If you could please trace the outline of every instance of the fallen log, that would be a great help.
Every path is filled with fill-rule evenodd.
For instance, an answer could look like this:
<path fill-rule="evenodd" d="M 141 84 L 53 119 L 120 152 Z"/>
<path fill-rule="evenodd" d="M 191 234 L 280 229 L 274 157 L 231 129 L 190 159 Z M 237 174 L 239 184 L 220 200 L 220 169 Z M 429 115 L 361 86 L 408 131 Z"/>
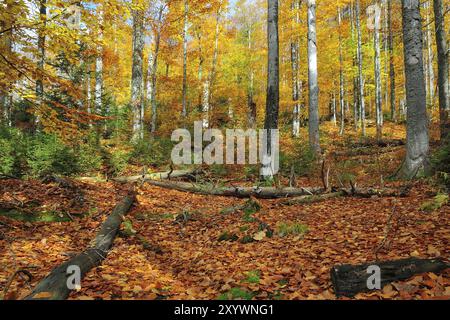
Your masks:
<path fill-rule="evenodd" d="M 396 189 L 386 188 L 382 189 L 372 188 L 334 188 L 334 191 L 327 193 L 308 195 L 294 197 L 282 202 L 282 204 L 289 205 L 302 204 L 306 204 L 319 202 L 334 198 L 348 196 L 364 198 L 379 197 L 404 197 L 408 195 L 410 187 L 402 187 L 404 188 Z"/>
<path fill-rule="evenodd" d="M 343 265 L 335 266 L 331 269 L 331 279 L 336 296 L 343 296 L 352 297 L 358 293 L 373 290 L 369 288 L 368 282 L 372 283 L 370 278 L 375 274 L 368 266 L 376 266 L 380 268 L 380 289 L 387 284 L 391 282 L 408 279 L 414 275 L 429 272 L 438 273 L 450 267 L 450 265 L 441 259 L 429 259 L 407 258 L 407 259 L 379 262 L 367 263 L 359 265 L 351 265 L 347 264 Z"/>
<path fill-rule="evenodd" d="M 333 192 L 321 194 L 313 195 L 308 195 L 297 197 L 291 198 L 287 200 L 284 201 L 283 204 L 288 205 L 303 204 L 307 204 L 319 202 L 329 199 L 343 196 L 345 193 L 341 191 L 337 191 L 339 192 Z"/>
<path fill-rule="evenodd" d="M 164 172 L 160 172 L 142 175 L 128 176 L 112 178 L 112 180 L 121 183 L 129 183 L 139 181 L 160 180 L 164 180 L 173 178 L 177 178 L 195 175 L 198 170 L 196 169 L 188 169 L 184 170 L 174 170 Z"/>
<path fill-rule="evenodd" d="M 135 193 L 130 193 L 116 205 L 111 214 L 102 225 L 94 240 L 94 245 L 83 252 L 73 257 L 51 271 L 34 289 L 29 295 L 25 297 L 25 300 L 63 300 L 67 298 L 72 290 L 68 288 L 67 279 L 72 274 L 68 274 L 68 266 L 78 266 L 80 270 L 80 280 L 93 268 L 99 265 L 105 258 L 112 245 L 118 231 L 123 220 L 123 216 L 129 211 L 135 199 Z"/>
<path fill-rule="evenodd" d="M 254 197 L 256 198 L 269 199 L 293 197 L 304 195 L 313 195 L 322 192 L 323 188 L 319 187 L 303 188 L 299 188 L 287 187 L 283 188 L 265 187 L 222 187 L 212 188 L 207 186 L 184 182 L 176 182 L 152 180 L 145 181 L 152 185 L 164 188 L 205 195 L 210 195 L 231 197 L 246 198 Z"/>

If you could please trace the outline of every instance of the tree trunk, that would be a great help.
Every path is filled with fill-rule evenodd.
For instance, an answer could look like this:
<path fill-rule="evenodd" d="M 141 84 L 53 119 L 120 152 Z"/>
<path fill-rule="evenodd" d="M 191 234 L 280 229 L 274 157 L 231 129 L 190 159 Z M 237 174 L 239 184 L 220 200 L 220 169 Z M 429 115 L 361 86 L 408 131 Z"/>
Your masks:
<path fill-rule="evenodd" d="M 143 138 L 143 132 L 141 115 L 143 83 L 143 58 L 144 38 L 143 13 L 140 9 L 135 9 L 132 14 L 133 18 L 133 39 L 132 62 L 131 96 L 131 104 L 133 112 L 133 134 L 132 139 L 135 141 Z"/>
<path fill-rule="evenodd" d="M 256 128 L 256 104 L 253 99 L 254 93 L 254 73 L 252 63 L 252 39 L 251 37 L 252 31 L 251 29 L 252 27 L 249 23 L 248 32 L 248 39 L 249 61 L 248 81 L 247 96 L 248 116 L 247 120 L 249 128 Z"/>
<path fill-rule="evenodd" d="M 435 25 L 436 41 L 438 57 L 438 82 L 439 100 L 440 122 L 440 136 L 442 141 L 446 139 L 450 132 L 450 123 L 449 119 L 450 105 L 449 101 L 450 97 L 449 86 L 449 53 L 447 45 L 446 32 L 444 21 L 444 8 L 442 0 L 433 0 L 435 21 Z"/>
<path fill-rule="evenodd" d="M 267 131 L 267 134 L 265 135 L 266 153 L 263 157 L 264 162 L 262 168 L 262 176 L 267 177 L 272 177 L 273 173 L 273 161 L 267 159 L 272 159 L 272 150 L 275 150 L 275 146 L 272 146 L 272 142 L 270 130 L 278 128 L 279 96 L 279 45 L 278 22 L 278 0 L 268 0 L 268 21 L 267 28 L 268 48 L 268 73 L 266 99 L 266 111 L 264 127 Z"/>
<path fill-rule="evenodd" d="M 362 65 L 363 61 L 362 60 L 362 37 L 361 33 L 360 12 L 360 0 L 356 0 L 356 18 L 357 40 L 357 53 L 358 75 L 358 82 L 359 80 L 358 89 L 359 89 L 358 93 L 359 111 L 361 124 L 362 134 L 364 136 L 366 135 L 365 116 L 364 93 L 364 83 Z"/>
<path fill-rule="evenodd" d="M 323 188 L 319 187 L 305 188 L 297 188 L 287 187 L 283 188 L 265 187 L 224 187 L 210 188 L 207 186 L 195 184 L 187 182 L 177 182 L 158 180 L 146 180 L 146 183 L 163 188 L 171 189 L 185 192 L 189 192 L 197 194 L 208 195 L 231 197 L 245 198 L 256 197 L 254 198 L 271 199 L 292 197 L 316 194 L 323 192 Z"/>
<path fill-rule="evenodd" d="M 80 269 L 80 280 L 93 268 L 97 266 L 104 260 L 112 245 L 118 231 L 123 220 L 123 216 L 129 211 L 135 199 L 135 194 L 130 194 L 123 199 L 114 209 L 111 214 L 102 225 L 95 238 L 95 242 L 94 246 L 89 248 L 52 270 L 49 275 L 43 279 L 25 299 L 28 300 L 63 300 L 68 297 L 72 289 L 69 289 L 68 282 L 70 274 L 69 267 L 76 266 Z"/>
<path fill-rule="evenodd" d="M 432 272 L 436 273 L 446 269 L 450 266 L 441 259 L 426 259 L 408 258 L 404 259 L 391 261 L 377 261 L 360 265 L 347 265 L 334 266 L 331 270 L 331 278 L 336 296 L 345 296 L 352 297 L 357 293 L 370 291 L 368 285 L 372 280 L 368 278 L 372 276 L 370 266 L 378 267 L 380 271 L 380 289 L 387 284 L 396 281 L 405 280 L 417 274 Z"/>
<path fill-rule="evenodd" d="M 376 9 L 375 14 L 374 37 L 374 60 L 375 92 L 375 98 L 376 120 L 376 134 L 377 140 L 382 140 L 382 116 L 383 118 L 382 109 L 382 104 L 381 81 L 381 68 L 380 45 L 380 30 L 381 24 L 380 22 L 381 18 Z M 376 4 L 379 5 L 378 1 Z"/>
<path fill-rule="evenodd" d="M 177 170 L 162 172 L 153 173 L 141 175 L 132 176 L 116 177 L 111 180 L 122 183 L 127 183 L 140 181 L 159 180 L 169 179 L 173 178 L 177 178 L 193 176 L 199 171 L 195 169 L 188 169 L 184 170 Z"/>
<path fill-rule="evenodd" d="M 158 13 L 158 19 L 157 23 L 158 23 L 156 32 L 155 43 L 155 49 L 153 57 L 152 78 L 151 83 L 152 81 L 152 94 L 151 105 L 152 109 L 151 124 L 151 132 L 154 133 L 157 127 L 157 102 L 156 98 L 157 92 L 157 76 L 158 60 L 160 45 L 162 25 L 162 20 L 164 7 L 162 4 Z M 166 69 L 166 73 L 168 73 L 168 66 Z"/>
<path fill-rule="evenodd" d="M 185 117 L 187 116 L 187 48 L 188 26 L 188 0 L 184 0 L 184 17 L 183 40 L 183 76 L 182 99 L 182 116 Z"/>
<path fill-rule="evenodd" d="M 46 0 L 39 0 L 40 8 L 39 6 L 40 21 L 41 25 L 38 30 L 38 43 L 37 41 L 38 49 L 38 61 L 37 65 L 38 71 L 36 83 L 36 89 L 37 105 L 42 106 L 43 102 L 44 87 L 43 86 L 43 78 L 45 59 L 45 41 L 46 39 L 45 32 L 47 17 L 47 13 Z M 39 130 L 40 120 L 39 116 L 36 116 L 35 121 L 35 126 L 36 130 Z"/>
<path fill-rule="evenodd" d="M 343 64 L 342 41 L 341 26 L 342 20 L 342 16 L 341 9 L 339 6 L 338 11 L 338 25 L 339 31 L 338 29 L 339 62 L 339 85 L 340 107 L 340 129 L 339 134 L 342 135 L 344 134 L 345 124 L 345 117 L 344 94 L 344 75 Z"/>
<path fill-rule="evenodd" d="M 308 0 L 307 19 L 308 23 L 308 74 L 309 96 L 309 144 L 313 151 L 318 154 L 320 153 L 319 130 L 319 121 L 318 98 L 319 91 L 318 84 L 317 57 L 316 27 L 316 0 Z"/>
<path fill-rule="evenodd" d="M 291 60 L 292 82 L 292 98 L 294 106 L 293 107 L 292 133 L 294 137 L 298 137 L 300 128 L 300 110 L 301 108 L 299 98 L 300 100 L 300 91 L 301 89 L 299 77 L 299 36 L 294 32 L 293 40 L 291 38 Z M 299 24 L 299 15 L 298 10 L 300 4 L 298 0 L 294 0 L 291 5 L 291 9 L 295 11 L 295 15 L 292 20 L 292 23 L 295 28 L 297 28 Z"/>
<path fill-rule="evenodd" d="M 429 136 L 428 135 L 428 120 L 426 110 L 426 94 L 423 67 L 423 48 L 422 25 L 420 13 L 420 0 L 402 0 L 403 39 L 404 47 L 404 56 L 406 87 L 407 119 L 407 133 L 406 156 L 404 163 L 398 173 L 399 178 L 413 179 L 420 171 L 428 169 Z"/>
<path fill-rule="evenodd" d="M 427 86 L 428 90 L 428 105 L 432 106 L 434 101 L 434 95 L 435 97 L 434 91 L 435 87 L 434 86 L 434 78 L 433 59 L 432 42 L 431 23 L 430 14 L 431 0 L 429 0 L 424 4 L 426 11 L 426 17 L 425 21 L 426 25 L 426 38 L 427 54 L 426 65 L 428 77 L 428 81 Z"/>
<path fill-rule="evenodd" d="M 395 123 L 397 118 L 396 111 L 396 101 L 395 90 L 396 92 L 395 83 L 395 75 L 394 54 L 394 50 L 393 52 L 394 46 L 393 36 L 392 19 L 392 1 L 388 1 L 388 24 L 389 34 L 388 38 L 389 54 L 389 65 L 390 87 L 390 100 L 391 120 Z"/>

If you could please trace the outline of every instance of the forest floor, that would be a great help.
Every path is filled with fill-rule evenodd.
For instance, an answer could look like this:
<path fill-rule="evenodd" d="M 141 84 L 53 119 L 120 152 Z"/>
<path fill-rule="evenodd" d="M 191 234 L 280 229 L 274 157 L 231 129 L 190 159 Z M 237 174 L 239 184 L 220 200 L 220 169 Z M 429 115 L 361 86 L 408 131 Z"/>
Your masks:
<path fill-rule="evenodd" d="M 220 298 L 293 299 L 335 299 L 330 278 L 330 269 L 336 264 L 356 264 L 371 261 L 415 257 L 427 258 L 440 257 L 448 260 L 450 251 L 450 206 L 446 204 L 435 210 L 425 210 L 424 204 L 433 201 L 438 189 L 429 179 L 414 182 L 407 197 L 335 198 L 316 203 L 289 205 L 282 203 L 284 199 L 270 200 L 257 200 L 262 207 L 250 216 L 241 210 L 226 210 L 232 207 L 245 203 L 246 199 L 192 194 L 143 184 L 137 187 L 137 199 L 127 217 L 136 233 L 130 236 L 120 235 L 102 265 L 90 271 L 82 281 L 81 290 L 72 293 L 69 299 L 215 299 Z M 46 183 L 36 180 L 0 179 L 0 202 L 14 201 L 24 207 L 34 205 L 51 212 L 61 212 L 62 222 L 39 222 L 21 221 L 0 215 L 0 292 L 17 269 L 27 269 L 33 276 L 33 280 L 17 277 L 8 288 L 5 299 L 18 299 L 23 297 L 53 268 L 88 246 L 100 224 L 106 219 L 112 208 L 127 192 L 130 186 L 107 182 L 89 182 L 73 180 L 77 188 L 69 189 L 55 183 Z M 419 299 L 450 298 L 450 270 L 439 274 L 427 273 L 387 285 L 381 290 L 356 295 L 355 299 Z M 345 160 L 357 163 L 350 169 L 357 178 L 358 185 L 399 187 L 403 182 L 390 182 L 385 179 L 401 162 L 404 146 L 378 148 L 375 154 L 344 155 Z M 352 152 L 334 130 L 326 139 L 329 153 Z M 321 186 L 321 180 L 320 173 L 296 180 L 298 186 Z M 263 221 L 275 231 L 272 237 L 256 237 L 259 221 Z M 330 183 L 336 184 L 333 174 L 344 161 L 336 155 L 329 158 L 332 165 Z M 241 180 L 239 172 L 230 172 L 228 176 L 222 178 L 232 184 L 252 184 Z M 390 140 L 404 135 L 399 127 L 386 125 Z M 281 232 L 284 226 L 295 225 L 298 232 Z M 237 239 L 220 240 L 225 235 L 235 235 Z M 83 196 L 73 200 L 81 189 Z M 245 238 L 255 240 L 243 243 Z"/>

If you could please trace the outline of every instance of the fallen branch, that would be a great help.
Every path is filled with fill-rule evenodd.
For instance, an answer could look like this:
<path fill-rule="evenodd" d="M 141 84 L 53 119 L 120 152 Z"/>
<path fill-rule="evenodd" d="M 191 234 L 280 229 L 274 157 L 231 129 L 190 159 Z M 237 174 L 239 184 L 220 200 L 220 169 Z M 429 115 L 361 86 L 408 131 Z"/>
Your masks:
<path fill-rule="evenodd" d="M 408 279 L 414 275 L 429 272 L 437 273 L 450 267 L 450 265 L 441 259 L 428 259 L 408 258 L 399 260 L 380 262 L 375 262 L 358 265 L 347 265 L 334 266 L 331 270 L 331 278 L 336 296 L 344 296 L 351 297 L 358 293 L 371 290 L 368 286 L 368 280 L 374 273 L 368 271 L 369 266 L 375 266 L 379 267 L 380 273 L 380 289 L 385 285 L 391 282 L 395 281 Z"/>
<path fill-rule="evenodd" d="M 102 225 L 94 240 L 94 245 L 52 270 L 48 276 L 43 279 L 25 299 L 28 300 L 64 300 L 69 296 L 71 289 L 68 288 L 67 283 L 68 276 L 67 271 L 69 266 L 78 266 L 80 269 L 80 277 L 81 279 L 94 267 L 100 264 L 105 258 L 112 244 L 123 220 L 123 216 L 129 211 L 135 199 L 135 194 L 132 192 L 116 205 L 111 214 Z"/>
<path fill-rule="evenodd" d="M 282 202 L 282 204 L 289 205 L 314 203 L 324 201 L 328 199 L 347 196 L 366 198 L 375 197 L 404 197 L 408 195 L 409 191 L 409 187 L 406 187 L 398 189 L 390 189 L 386 188 L 382 189 L 370 188 L 357 188 L 353 186 L 350 188 L 334 188 L 333 192 L 302 196 L 298 197 L 294 197 Z"/>
<path fill-rule="evenodd" d="M 182 177 L 191 176 L 195 174 L 198 170 L 196 169 L 189 169 L 185 170 L 172 170 L 164 172 L 160 172 L 148 174 L 131 176 L 128 176 L 112 178 L 112 180 L 121 183 L 127 183 L 139 181 L 164 180 L 174 178 L 178 178 Z"/>
<path fill-rule="evenodd" d="M 265 187 L 228 187 L 208 188 L 207 186 L 194 184 L 185 182 L 174 182 L 166 181 L 148 180 L 146 182 L 152 185 L 164 188 L 205 195 L 225 196 L 230 197 L 247 198 L 252 197 L 266 199 L 270 199 L 290 197 L 294 197 L 304 195 L 310 195 L 317 194 L 323 191 L 323 188 L 319 187 L 305 188 L 297 188 L 287 187 L 283 188 Z"/>

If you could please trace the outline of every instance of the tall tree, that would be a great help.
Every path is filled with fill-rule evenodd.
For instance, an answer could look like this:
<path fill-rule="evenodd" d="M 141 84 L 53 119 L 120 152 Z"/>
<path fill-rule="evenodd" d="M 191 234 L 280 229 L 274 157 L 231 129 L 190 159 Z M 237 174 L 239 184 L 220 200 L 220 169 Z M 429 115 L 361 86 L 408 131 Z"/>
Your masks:
<path fill-rule="evenodd" d="M 376 121 L 376 137 L 379 142 L 382 137 L 382 119 L 383 115 L 382 110 L 382 104 L 381 81 L 381 68 L 380 45 L 380 26 L 381 28 L 380 19 L 380 11 L 375 9 L 374 38 L 374 63 L 375 97 Z M 378 2 L 375 3 L 379 6 Z"/>
<path fill-rule="evenodd" d="M 298 137 L 300 130 L 300 113 L 301 105 L 300 101 L 301 89 L 301 82 L 299 78 L 299 46 L 300 46 L 298 33 L 294 32 L 291 41 L 291 60 L 292 82 L 292 99 L 294 104 L 293 109 L 292 132 L 293 136 Z M 299 14 L 300 2 L 299 0 L 293 0 L 291 6 L 291 10 L 295 12 L 293 12 L 292 24 L 295 29 L 297 28 L 300 22 Z"/>
<path fill-rule="evenodd" d="M 157 78 L 158 60 L 160 47 L 161 35 L 163 23 L 163 16 L 165 5 L 161 4 L 158 10 L 157 17 L 155 32 L 155 47 L 153 55 L 152 54 L 153 60 L 152 72 L 151 87 L 151 105 L 152 109 L 151 124 L 151 132 L 155 132 L 157 124 L 157 102 L 156 98 L 157 90 Z M 168 65 L 165 72 L 168 73 Z"/>
<path fill-rule="evenodd" d="M 184 0 L 184 15 L 183 38 L 183 76 L 182 99 L 182 116 L 186 118 L 187 112 L 187 59 L 188 25 L 188 13 L 189 9 L 188 0 Z"/>
<path fill-rule="evenodd" d="M 308 38 L 308 76 L 309 98 L 309 142 L 310 146 L 316 153 L 320 153 L 319 130 L 319 119 L 318 96 L 319 92 L 318 83 L 317 56 L 316 26 L 316 0 L 308 0 L 307 5 L 308 5 L 307 12 Z"/>
<path fill-rule="evenodd" d="M 279 97 L 279 41 L 278 18 L 278 0 L 268 0 L 267 32 L 268 46 L 268 73 L 267 80 L 266 103 L 266 110 L 264 128 L 269 131 L 271 129 L 278 129 Z M 276 147 L 271 144 L 271 134 L 266 134 L 266 146 L 267 156 L 272 157 L 272 150 Z M 273 166 L 272 160 L 269 163 L 263 164 L 263 175 L 272 177 L 271 170 Z"/>
<path fill-rule="evenodd" d="M 97 47 L 97 53 L 95 61 L 95 80 L 94 97 L 94 101 L 95 111 L 98 115 L 102 113 L 102 107 L 103 85 L 103 46 L 101 43 L 103 40 L 103 33 L 104 13 L 103 9 L 99 8 L 99 28 L 98 35 L 100 43 Z"/>
<path fill-rule="evenodd" d="M 420 12 L 420 0 L 402 0 L 403 46 L 404 44 L 404 61 L 406 85 L 407 121 L 406 157 L 403 164 L 398 173 L 399 178 L 413 179 L 419 172 L 428 170 L 429 135 L 428 137 L 428 122 L 426 110 L 426 92 L 424 79 L 422 22 Z"/>
<path fill-rule="evenodd" d="M 36 83 L 36 87 L 37 105 L 41 106 L 43 102 L 44 87 L 43 84 L 43 78 L 45 59 L 45 41 L 46 39 L 45 32 L 47 17 L 47 11 L 46 0 L 40 0 L 39 3 L 40 25 L 38 29 L 38 39 L 37 43 L 38 47 L 38 60 L 37 64 L 38 72 Z M 40 123 L 39 115 L 35 119 L 35 125 L 36 129 L 39 129 Z"/>
<path fill-rule="evenodd" d="M 203 127 L 208 128 L 210 124 L 209 120 L 210 114 L 210 109 L 212 97 L 212 90 L 213 84 L 215 80 L 216 74 L 216 69 L 218 54 L 218 46 L 220 26 L 220 22 L 221 10 L 222 3 L 221 0 L 216 13 L 216 23 L 214 41 L 214 46 L 212 62 L 211 69 L 206 80 L 204 84 L 203 93 L 203 104 L 202 108 L 203 114 Z"/>
<path fill-rule="evenodd" d="M 387 1 L 388 5 L 388 36 L 389 58 L 389 66 L 390 88 L 390 100 L 391 120 L 395 122 L 396 120 L 396 89 L 395 76 L 394 53 L 394 41 L 393 37 L 392 16 L 392 1 Z"/>
<path fill-rule="evenodd" d="M 356 0 L 355 13 L 356 24 L 357 34 L 357 53 L 358 75 L 358 89 L 359 115 L 361 122 L 362 134 L 364 137 L 366 133 L 365 118 L 365 113 L 364 90 L 363 66 L 362 49 L 362 40 L 360 16 L 360 0 Z"/>
<path fill-rule="evenodd" d="M 341 9 L 342 8 L 338 7 L 338 36 L 339 58 L 339 87 L 340 109 L 340 132 L 339 130 L 340 135 L 344 135 L 345 121 L 345 116 L 344 95 L 345 90 L 344 87 L 344 76 L 343 63 L 342 40 L 342 33 L 341 29 L 342 19 L 342 14 Z"/>
<path fill-rule="evenodd" d="M 135 8 L 132 13 L 133 19 L 133 34 L 132 57 L 132 67 L 131 90 L 131 104 L 133 112 L 133 132 L 132 139 L 137 140 L 143 137 L 143 132 L 141 114 L 142 95 L 143 85 L 143 56 L 144 40 L 143 11 L 139 8 Z"/>
<path fill-rule="evenodd" d="M 438 81 L 439 101 L 441 140 L 445 139 L 450 134 L 450 123 L 449 119 L 450 105 L 449 101 L 450 97 L 449 86 L 449 53 L 447 45 L 446 32 L 444 21 L 444 8 L 442 0 L 433 0 L 434 13 L 435 19 L 435 29 L 438 58 Z"/>

